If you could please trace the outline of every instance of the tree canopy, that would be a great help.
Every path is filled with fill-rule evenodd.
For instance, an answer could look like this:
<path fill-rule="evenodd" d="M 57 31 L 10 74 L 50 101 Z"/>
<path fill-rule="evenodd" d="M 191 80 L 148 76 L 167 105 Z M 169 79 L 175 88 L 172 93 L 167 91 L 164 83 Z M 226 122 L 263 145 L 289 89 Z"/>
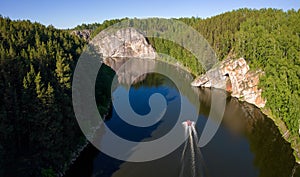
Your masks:
<path fill-rule="evenodd" d="M 5 161 L 4 168 L 0 168 L 0 176 L 41 176 L 42 171 L 53 170 L 58 171 L 64 169 L 63 165 L 69 157 L 71 152 L 79 145 L 81 140 L 77 137 L 82 137 L 81 133 L 74 118 L 71 101 L 71 83 L 72 71 L 84 45 L 84 41 L 76 37 L 71 35 L 66 31 L 54 29 L 52 26 L 46 27 L 38 23 L 32 23 L 29 21 L 13 21 L 7 18 L 0 17 L 0 22 L 0 88 L 0 138 L 1 146 L 0 155 L 1 161 Z M 4 172 L 2 169 L 11 169 Z"/>

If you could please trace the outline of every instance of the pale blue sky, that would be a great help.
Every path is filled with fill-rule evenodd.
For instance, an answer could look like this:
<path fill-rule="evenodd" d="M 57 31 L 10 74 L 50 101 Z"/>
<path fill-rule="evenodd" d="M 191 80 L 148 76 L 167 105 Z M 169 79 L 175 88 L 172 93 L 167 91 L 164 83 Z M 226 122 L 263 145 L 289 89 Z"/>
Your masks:
<path fill-rule="evenodd" d="M 135 1 L 131 0 L 127 1 L 123 0 L 118 1 L 114 0 L 108 0 L 104 1 L 98 0 L 87 1 L 55 0 L 22 0 L 18 1 L 14 0 L 0 0 L 0 15 L 14 19 L 28 19 L 32 21 L 36 21 L 49 26 L 51 24 L 58 28 L 71 28 L 83 23 L 101 22 L 107 19 L 111 19 L 127 17 L 135 17 L 139 18 L 154 17 L 163 17 L 167 18 L 172 17 L 187 17 L 196 16 L 204 18 L 216 15 L 224 12 L 246 7 L 259 9 L 262 8 L 276 8 L 286 10 L 294 8 L 296 10 L 300 8 L 300 0 L 204 0 L 206 1 L 196 0 L 187 1 L 169 0 L 166 1 L 160 0 L 142 1 L 144 0 Z"/>

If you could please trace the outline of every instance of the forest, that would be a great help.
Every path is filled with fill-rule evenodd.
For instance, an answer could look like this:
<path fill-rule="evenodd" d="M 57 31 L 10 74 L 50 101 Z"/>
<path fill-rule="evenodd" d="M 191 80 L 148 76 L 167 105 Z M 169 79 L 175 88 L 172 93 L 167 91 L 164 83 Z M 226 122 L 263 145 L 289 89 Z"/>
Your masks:
<path fill-rule="evenodd" d="M 27 20 L 10 20 L 9 18 L 0 16 L 0 123 L 0 176 L 53 176 L 68 167 L 66 162 L 71 158 L 74 151 L 86 141 L 77 124 L 72 107 L 71 92 L 72 75 L 77 61 L 87 42 L 74 35 L 70 35 L 70 30 L 60 30 L 53 27 L 31 22 Z M 191 26 L 204 36 L 217 54 L 219 61 L 231 57 L 244 57 L 250 65 L 253 70 L 262 69 L 265 74 L 261 77 L 260 86 L 263 90 L 263 97 L 267 100 L 266 109 L 271 111 L 272 116 L 283 121 L 288 129 L 290 136 L 289 140 L 299 144 L 300 102 L 300 10 L 293 10 L 285 11 L 274 9 L 240 9 L 203 19 L 194 17 L 174 19 L 179 20 Z M 156 38 L 148 38 L 150 42 L 158 52 L 168 54 L 178 60 L 183 66 L 188 68 L 195 75 L 201 75 L 204 71 L 191 53 L 173 42 Z M 91 29 L 93 37 L 104 29 L 125 19 L 115 19 L 99 23 L 78 25 L 75 29 Z M 104 84 L 103 88 L 99 86 L 96 95 L 106 102 L 99 106 L 102 114 L 106 113 L 110 98 L 110 91 Z M 103 74 L 98 75 L 98 82 L 109 83 L 114 72 L 104 67 Z"/>
<path fill-rule="evenodd" d="M 63 169 L 64 164 L 76 147 L 83 143 L 83 139 L 79 139 L 78 136 L 82 136 L 73 113 L 71 98 L 71 79 L 72 71 L 81 52 L 84 45 L 84 41 L 63 31 L 55 29 L 53 26 L 46 26 L 28 21 L 13 21 L 7 18 L 0 17 L 0 52 L 1 56 L 0 63 L 0 123 L 0 150 L 1 166 L 0 170 L 6 169 L 6 171 L 0 171 L 0 176 L 40 176 L 43 174 L 51 174 Z"/>

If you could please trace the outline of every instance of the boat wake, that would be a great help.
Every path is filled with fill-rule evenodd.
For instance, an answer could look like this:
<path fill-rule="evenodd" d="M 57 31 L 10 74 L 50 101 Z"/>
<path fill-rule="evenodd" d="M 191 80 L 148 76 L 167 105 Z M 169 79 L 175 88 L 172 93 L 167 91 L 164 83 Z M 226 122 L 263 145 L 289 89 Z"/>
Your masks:
<path fill-rule="evenodd" d="M 197 145 L 198 141 L 198 137 L 197 132 L 195 128 L 195 122 L 188 120 L 182 123 L 185 129 L 185 136 L 188 137 L 186 141 L 185 142 L 181 157 L 181 164 L 180 177 L 188 177 L 186 176 L 193 177 L 207 177 L 207 169 L 204 163 L 204 160 L 201 152 L 199 147 Z"/>

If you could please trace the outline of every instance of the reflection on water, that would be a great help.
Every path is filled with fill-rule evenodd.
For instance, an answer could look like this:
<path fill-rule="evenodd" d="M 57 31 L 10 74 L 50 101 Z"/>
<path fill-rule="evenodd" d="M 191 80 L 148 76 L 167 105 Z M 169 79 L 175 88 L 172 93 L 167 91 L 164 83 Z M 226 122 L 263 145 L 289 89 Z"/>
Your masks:
<path fill-rule="evenodd" d="M 221 126 L 212 140 L 208 145 L 200 149 L 195 149 L 202 153 L 203 163 L 196 163 L 201 165 L 196 165 L 195 170 L 201 171 L 195 176 L 228 177 L 273 177 L 294 176 L 300 176 L 300 168 L 296 168 L 294 159 L 290 146 L 281 136 L 277 128 L 272 121 L 261 113 L 259 109 L 249 104 L 239 102 L 236 98 L 227 97 L 227 102 L 223 120 Z M 112 117 L 105 124 L 118 135 L 130 140 L 139 141 L 149 141 L 160 137 L 167 133 L 176 122 L 180 107 L 180 102 L 185 102 L 193 107 L 197 101 L 200 101 L 200 107 L 198 113 L 198 120 L 195 127 L 200 137 L 206 122 L 210 109 L 212 93 L 210 89 L 204 89 L 192 88 L 192 92 L 189 84 L 192 78 L 179 68 L 169 65 L 165 65 L 165 70 L 181 78 L 180 90 L 183 90 L 183 100 L 180 100 L 180 94 L 172 81 L 165 77 L 159 74 L 149 74 L 145 75 L 137 81 L 129 89 L 130 100 L 133 110 L 140 114 L 147 114 L 150 110 L 148 103 L 149 97 L 154 93 L 160 93 L 166 98 L 168 107 L 166 113 L 161 121 L 154 125 L 146 128 L 139 128 L 129 125 L 122 121 L 114 109 L 112 111 Z M 191 152 L 191 146 L 189 151 L 184 151 L 187 142 L 184 142 L 178 149 L 166 156 L 160 159 L 152 161 L 140 163 L 126 162 L 114 159 L 96 150 L 91 146 L 87 148 L 79 159 L 73 166 L 66 176 L 99 176 L 103 177 L 107 176 L 120 177 L 168 177 L 191 176 L 190 170 L 181 170 L 190 168 L 182 167 L 182 152 Z M 185 160 L 189 161 L 192 157 L 185 153 Z M 122 88 L 121 84 L 114 90 Z M 188 139 L 189 143 L 193 142 Z M 198 111 L 195 107 L 194 111 Z"/>

